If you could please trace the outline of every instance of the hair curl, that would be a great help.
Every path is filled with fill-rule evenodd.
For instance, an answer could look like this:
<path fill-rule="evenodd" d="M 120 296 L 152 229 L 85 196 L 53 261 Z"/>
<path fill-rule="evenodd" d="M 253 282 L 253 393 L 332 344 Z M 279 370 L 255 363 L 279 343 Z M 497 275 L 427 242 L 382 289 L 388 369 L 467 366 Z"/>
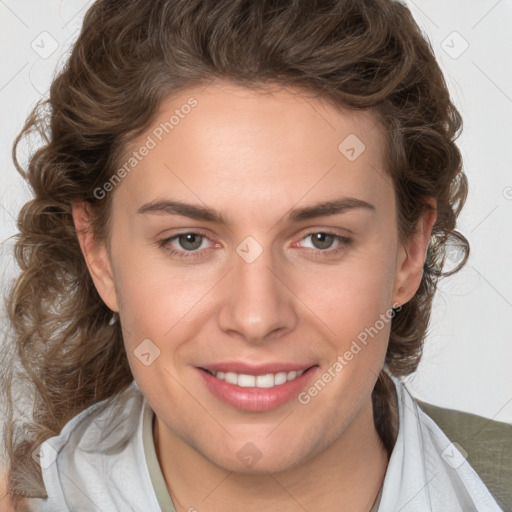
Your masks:
<path fill-rule="evenodd" d="M 466 199 L 467 181 L 455 141 L 463 124 L 454 104 L 427 37 L 423 35 L 406 6 L 394 0 L 97 0 L 87 12 L 80 35 L 67 62 L 52 83 L 49 96 L 35 107 L 14 144 L 13 157 L 17 169 L 30 186 L 34 197 L 24 205 L 18 216 L 15 257 L 21 270 L 6 299 L 12 334 L 9 358 L 2 367 L 2 386 L 10 404 L 3 442 L 10 466 L 8 491 L 16 503 L 22 497 L 46 496 L 39 466 L 30 455 L 45 439 L 58 434 L 65 423 L 85 408 L 106 398 L 106 407 L 132 382 L 119 323 L 110 324 L 112 313 L 102 301 L 93 284 L 80 249 L 72 217 L 72 201 L 86 200 L 94 212 L 93 230 L 99 240 L 108 240 L 110 195 L 99 201 L 92 191 L 111 178 L 128 143 L 148 128 L 163 100 L 178 92 L 219 79 L 254 89 L 273 84 L 310 91 L 340 107 L 373 110 L 384 128 L 386 140 L 386 168 L 393 181 L 397 199 L 397 224 L 402 243 L 412 235 L 429 196 L 437 201 L 437 213 L 419 290 L 393 318 L 385 363 L 393 375 L 403 376 L 417 370 L 438 278 L 455 272 L 464 265 L 469 254 L 469 243 L 454 227 Z M 397 434 L 390 419 L 397 412 L 390 400 L 391 380 L 382 370 L 372 395 L 376 427 L 385 446 L 391 452 Z M 32 153 L 24 170 L 16 156 L 19 143 L 33 133 L 43 136 L 43 144 Z M 33 398 L 32 417 L 22 422 L 14 416 L 15 390 L 28 391 Z M 448 243 L 459 245 L 464 258 L 454 270 L 443 273 Z"/>

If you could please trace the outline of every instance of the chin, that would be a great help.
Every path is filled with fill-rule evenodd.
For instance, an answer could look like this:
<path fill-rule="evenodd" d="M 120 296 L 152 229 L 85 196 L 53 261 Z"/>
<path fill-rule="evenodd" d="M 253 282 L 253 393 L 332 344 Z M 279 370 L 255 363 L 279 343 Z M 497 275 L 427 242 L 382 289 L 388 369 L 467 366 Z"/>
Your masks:
<path fill-rule="evenodd" d="M 221 452 L 208 450 L 202 451 L 202 455 L 211 461 L 210 462 L 223 469 L 231 472 L 250 475 L 261 475 L 286 471 L 304 462 L 316 454 L 309 453 L 303 439 L 296 439 L 295 446 L 290 446 L 275 440 L 271 443 L 264 439 L 251 441 L 229 443 Z"/>

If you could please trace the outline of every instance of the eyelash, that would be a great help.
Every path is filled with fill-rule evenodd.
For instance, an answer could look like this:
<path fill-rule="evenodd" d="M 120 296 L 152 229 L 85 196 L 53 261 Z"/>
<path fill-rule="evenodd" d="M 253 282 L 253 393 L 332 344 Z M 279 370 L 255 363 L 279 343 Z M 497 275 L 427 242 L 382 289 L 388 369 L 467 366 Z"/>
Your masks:
<path fill-rule="evenodd" d="M 180 258 L 192 258 L 201 257 L 203 250 L 188 251 L 171 248 L 169 244 L 174 240 L 180 237 L 180 236 L 189 234 L 198 235 L 209 240 L 209 237 L 205 233 L 198 231 L 189 231 L 185 232 L 182 232 L 165 239 L 159 240 L 158 245 L 159 247 L 172 256 L 176 256 Z M 316 254 L 330 256 L 334 255 L 341 251 L 342 249 L 351 244 L 352 239 L 329 231 L 313 231 L 306 234 L 301 240 L 301 241 L 308 237 L 319 233 L 334 237 L 334 239 L 340 242 L 340 245 L 335 249 L 327 249 L 323 250 L 317 249 L 309 249 Z"/>

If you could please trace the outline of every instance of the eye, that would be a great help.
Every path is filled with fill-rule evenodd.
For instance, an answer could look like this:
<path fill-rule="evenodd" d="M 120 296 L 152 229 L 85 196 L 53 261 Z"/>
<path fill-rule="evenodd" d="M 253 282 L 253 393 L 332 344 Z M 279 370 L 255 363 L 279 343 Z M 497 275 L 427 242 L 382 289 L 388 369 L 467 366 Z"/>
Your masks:
<path fill-rule="evenodd" d="M 162 240 L 158 242 L 158 245 L 168 253 L 174 256 L 185 258 L 197 257 L 202 255 L 204 247 L 201 248 L 203 242 L 209 239 L 206 234 L 198 232 L 183 232 Z"/>
<path fill-rule="evenodd" d="M 351 243 L 351 239 L 347 237 L 334 233 L 322 231 L 308 233 L 305 237 L 303 237 L 301 241 L 305 240 L 311 237 L 311 239 L 313 246 L 314 252 L 319 253 L 333 254 L 339 252 Z M 336 240 L 338 244 L 334 249 L 330 249 Z"/>

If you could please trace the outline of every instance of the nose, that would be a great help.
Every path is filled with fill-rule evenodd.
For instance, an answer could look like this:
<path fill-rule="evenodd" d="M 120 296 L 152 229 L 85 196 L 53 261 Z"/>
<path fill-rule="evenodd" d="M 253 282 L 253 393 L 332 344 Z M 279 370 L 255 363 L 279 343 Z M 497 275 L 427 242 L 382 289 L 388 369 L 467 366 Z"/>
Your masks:
<path fill-rule="evenodd" d="M 233 260 L 234 264 L 225 281 L 223 299 L 218 318 L 221 329 L 231 336 L 235 336 L 243 339 L 249 344 L 263 344 L 294 329 L 297 323 L 298 319 L 295 309 L 293 292 L 287 287 L 285 273 L 274 267 L 272 259 L 272 251 L 269 249 L 264 251 L 253 261 L 235 254 Z"/>

